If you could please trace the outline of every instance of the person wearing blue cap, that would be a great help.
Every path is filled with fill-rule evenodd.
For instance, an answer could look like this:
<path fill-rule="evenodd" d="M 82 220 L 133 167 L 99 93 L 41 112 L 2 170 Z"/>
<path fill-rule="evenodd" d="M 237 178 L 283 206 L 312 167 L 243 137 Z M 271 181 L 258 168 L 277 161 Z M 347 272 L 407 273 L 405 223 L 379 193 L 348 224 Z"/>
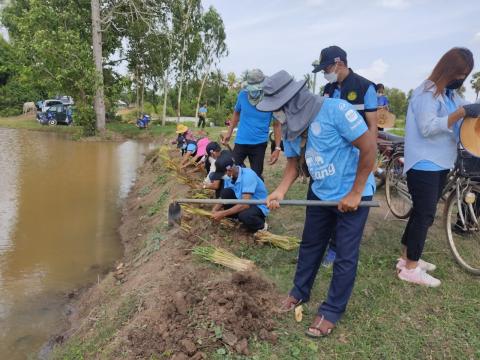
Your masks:
<path fill-rule="evenodd" d="M 248 157 L 251 169 L 260 177 L 262 177 L 265 154 L 267 146 L 269 134 L 270 124 L 273 119 L 271 112 L 263 112 L 256 110 L 255 105 L 262 99 L 262 83 L 265 77 L 262 71 L 258 69 L 254 69 L 247 72 L 247 86 L 238 95 L 232 119 L 227 133 L 224 139 L 224 143 L 228 143 L 232 135 L 234 128 L 238 126 L 233 152 L 235 157 L 235 162 L 240 165 L 244 163 L 245 159 Z M 281 133 L 280 126 L 277 121 L 273 121 L 274 136 L 275 148 L 271 155 L 269 164 L 272 165 L 277 162 L 281 151 Z"/>
<path fill-rule="evenodd" d="M 325 78 L 328 82 L 323 91 L 323 96 L 334 98 L 339 98 L 348 101 L 359 113 L 366 123 L 369 129 L 374 135 L 374 141 L 377 135 L 377 97 L 375 84 L 369 80 L 355 73 L 347 64 L 347 53 L 341 48 L 337 46 L 330 46 L 321 50 L 319 63 L 315 65 L 313 72 L 323 72 Z M 322 265 L 325 267 L 330 267 L 335 259 L 336 254 L 335 247 L 334 234 Z"/>
<path fill-rule="evenodd" d="M 305 87 L 306 81 L 296 81 L 285 71 L 280 71 L 265 80 L 263 89 L 264 97 L 256 108 L 262 111 L 273 111 L 282 123 L 282 135 L 287 163 L 281 182 L 267 198 L 267 204 L 270 209 L 276 209 L 290 187 L 298 176 L 300 167 L 306 166 L 311 178 L 307 199 L 312 200 L 338 201 L 338 206 L 315 207 L 307 205 L 306 216 L 293 287 L 288 297 L 282 302 L 280 310 L 284 312 L 291 311 L 298 305 L 309 300 L 313 284 L 328 243 L 334 228 L 336 232 L 337 254 L 333 267 L 333 273 L 327 298 L 320 306 L 317 315 L 306 332 L 307 336 L 318 337 L 329 335 L 345 311 L 354 286 L 359 256 L 360 243 L 369 211 L 367 207 L 359 207 L 361 200 L 371 200 L 375 190 L 375 182 L 371 171 L 375 162 L 376 145 L 372 135 L 360 114 L 347 102 L 341 99 L 327 98 L 313 94 Z"/>

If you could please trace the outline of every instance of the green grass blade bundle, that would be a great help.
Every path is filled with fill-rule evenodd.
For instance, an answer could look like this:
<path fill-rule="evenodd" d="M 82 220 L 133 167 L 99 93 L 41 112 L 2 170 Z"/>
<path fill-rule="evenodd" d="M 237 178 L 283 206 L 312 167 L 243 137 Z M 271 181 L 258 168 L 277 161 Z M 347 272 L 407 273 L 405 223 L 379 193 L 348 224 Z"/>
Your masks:
<path fill-rule="evenodd" d="M 253 270 L 255 266 L 254 262 L 250 260 L 244 259 L 238 257 L 232 253 L 224 249 L 216 247 L 208 246 L 203 247 L 195 247 L 192 252 L 195 255 L 199 257 L 204 260 L 220 265 L 227 267 L 236 271 L 246 271 Z"/>
<path fill-rule="evenodd" d="M 261 230 L 256 232 L 255 235 L 256 240 L 261 243 L 269 243 L 277 247 L 287 250 L 292 250 L 298 248 L 300 243 L 300 239 L 292 236 L 278 235 L 273 234 L 268 231 Z"/>

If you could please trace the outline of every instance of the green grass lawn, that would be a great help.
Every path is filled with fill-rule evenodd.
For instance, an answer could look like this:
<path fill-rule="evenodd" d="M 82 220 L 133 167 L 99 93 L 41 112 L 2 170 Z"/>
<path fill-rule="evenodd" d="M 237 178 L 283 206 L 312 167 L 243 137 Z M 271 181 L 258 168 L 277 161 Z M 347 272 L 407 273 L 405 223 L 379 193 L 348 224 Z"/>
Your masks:
<path fill-rule="evenodd" d="M 326 296 L 331 275 L 331 269 L 320 268 L 310 302 L 304 306 L 304 320 L 300 323 L 295 322 L 292 314 L 281 316 L 278 342 L 274 345 L 258 340 L 251 343 L 252 354 L 248 359 L 451 359 L 480 359 L 480 278 L 464 273 L 454 261 L 448 247 L 442 226 L 442 218 L 439 210 L 434 225 L 429 233 L 424 254 L 425 259 L 437 264 L 438 268 L 433 274 L 443 282 L 439 288 L 431 289 L 401 282 L 395 276 L 395 266 L 400 247 L 400 239 L 406 223 L 395 219 L 387 210 L 383 202 L 382 207 L 371 211 L 363 240 L 356 284 L 346 313 L 331 336 L 314 341 L 303 334 L 313 319 L 320 303 Z M 278 287 L 285 294 L 290 290 L 294 274 L 297 251 L 288 252 L 268 246 L 251 248 L 245 245 L 242 255 L 252 259 Z M 305 209 L 295 207 L 285 208 L 273 213 L 269 218 L 270 229 L 274 233 L 301 236 Z M 266 177 L 271 191 L 281 178 L 282 167 L 268 167 Z M 288 194 L 288 198 L 305 198 L 306 184 L 297 181 Z M 215 359 L 246 359 L 235 355 L 223 356 L 212 354 Z M 385 194 L 381 191 L 376 195 L 378 200 L 383 200 Z"/>
<path fill-rule="evenodd" d="M 81 128 L 76 126 L 68 126 L 60 125 L 54 126 L 42 125 L 36 121 L 35 117 L 31 116 L 18 116 L 14 117 L 0 117 L 0 127 L 40 131 L 58 132 L 62 133 L 77 134 L 79 135 L 81 132 Z"/>
<path fill-rule="evenodd" d="M 145 138 L 161 136 L 162 135 L 173 138 L 175 135 L 176 123 L 169 123 L 165 126 L 161 126 L 160 122 L 152 122 L 148 129 L 138 129 L 135 124 L 124 122 L 110 122 L 106 124 L 107 130 L 121 135 L 127 138 Z M 77 126 L 65 126 L 61 125 L 53 126 L 42 125 L 37 122 L 33 116 L 18 116 L 16 117 L 0 117 L 0 127 L 30 130 L 55 132 L 71 134 L 75 138 L 80 137 L 82 133 L 82 128 Z M 212 139 L 217 139 L 221 131 L 226 129 L 223 127 L 215 127 L 211 128 L 205 128 L 207 135 Z M 193 123 L 184 123 L 188 126 L 196 133 L 198 129 Z"/>

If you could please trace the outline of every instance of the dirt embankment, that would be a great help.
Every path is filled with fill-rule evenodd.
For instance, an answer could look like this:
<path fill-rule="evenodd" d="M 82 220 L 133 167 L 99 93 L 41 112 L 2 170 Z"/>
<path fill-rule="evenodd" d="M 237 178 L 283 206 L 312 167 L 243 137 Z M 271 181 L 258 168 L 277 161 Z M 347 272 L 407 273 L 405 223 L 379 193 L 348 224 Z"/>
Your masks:
<path fill-rule="evenodd" d="M 274 305 L 279 297 L 273 285 L 257 271 L 250 273 L 236 273 L 200 261 L 192 257 L 191 250 L 195 245 L 217 245 L 235 251 L 235 247 L 247 242 L 253 245 L 252 236 L 238 230 L 228 236 L 234 238 L 229 247 L 225 242 L 225 231 L 230 231 L 212 223 L 207 219 L 185 216 L 183 221 L 189 223 L 191 231 L 168 227 L 166 216 L 168 204 L 173 197 L 192 195 L 188 187 L 180 184 L 174 173 L 167 172 L 157 151 L 148 156 L 125 206 L 120 232 L 125 248 L 125 256 L 115 269 L 78 299 L 67 341 L 56 349 L 53 357 L 62 358 L 72 355 L 76 358 L 179 359 L 206 359 L 211 352 L 220 347 L 225 347 L 240 354 L 248 355 L 248 341 L 253 336 L 272 342 L 276 341 L 274 317 Z M 171 157 L 179 156 L 174 152 L 170 152 Z"/>

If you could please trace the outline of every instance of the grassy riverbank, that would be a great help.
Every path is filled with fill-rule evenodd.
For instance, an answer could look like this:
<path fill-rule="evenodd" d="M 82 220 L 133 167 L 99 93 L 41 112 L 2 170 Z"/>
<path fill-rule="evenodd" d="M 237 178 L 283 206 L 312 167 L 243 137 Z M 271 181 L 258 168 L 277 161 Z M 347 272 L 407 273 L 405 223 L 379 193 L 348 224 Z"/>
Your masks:
<path fill-rule="evenodd" d="M 297 253 L 255 244 L 251 236 L 243 232 L 215 226 L 207 219 L 186 216 L 183 221 L 192 227 L 188 232 L 167 228 L 166 211 L 170 199 L 194 194 L 172 174 L 167 172 L 156 152 L 150 154 L 126 205 L 121 232 L 125 248 L 125 256 L 118 268 L 93 287 L 77 301 L 70 338 L 54 352 L 55 359 L 187 359 L 188 355 L 196 359 L 439 359 L 478 359 L 480 355 L 480 279 L 467 274 L 456 265 L 447 247 L 439 212 L 426 244 L 425 258 L 439 265 L 435 273 L 443 282 L 438 289 L 428 289 L 403 283 L 396 279 L 394 267 L 405 222 L 394 219 L 388 212 L 381 191 L 376 196 L 383 203 L 381 208 L 372 210 L 364 237 L 356 284 L 347 313 L 330 337 L 314 341 L 306 337 L 304 332 L 314 316 L 319 302 L 325 297 L 331 271 L 321 268 L 309 304 L 304 306 L 304 321 L 296 323 L 292 315 L 278 316 L 273 313 L 274 304 L 290 289 Z M 231 272 L 220 267 L 203 263 L 190 254 L 194 246 L 211 244 L 229 249 L 239 256 L 255 261 L 260 278 L 237 283 Z M 281 208 L 268 219 L 272 233 L 301 236 L 304 216 L 304 208 Z M 266 167 L 265 179 L 269 189 L 273 189 L 281 178 L 284 163 Z M 307 185 L 297 180 L 288 196 L 292 198 L 304 198 Z M 171 158 L 178 157 L 173 150 Z"/>
<path fill-rule="evenodd" d="M 19 129 L 41 131 L 56 132 L 70 134 L 79 136 L 81 133 L 81 128 L 74 126 L 65 126 L 59 125 L 54 127 L 43 125 L 37 122 L 34 115 L 21 115 L 13 117 L 0 117 L 0 128 L 6 128 Z"/>
<path fill-rule="evenodd" d="M 152 122 L 147 129 L 140 129 L 136 127 L 134 123 L 130 122 L 114 121 L 106 124 L 106 132 L 103 137 L 99 137 L 99 139 L 108 140 L 141 139 L 152 139 L 161 136 L 169 136 L 174 137 L 176 128 L 176 124 L 171 122 L 163 126 L 158 121 Z M 68 134 L 74 139 L 80 139 L 82 136 L 82 128 L 78 126 L 70 126 L 58 125 L 54 126 L 42 125 L 37 122 L 34 115 L 29 115 L 25 116 L 21 115 L 13 117 L 0 117 L 0 128 L 6 128 L 53 132 Z M 218 127 L 205 129 L 209 135 L 214 134 L 215 137 L 223 128 Z M 194 123 L 186 123 L 186 125 L 191 127 L 193 130 L 197 130 Z"/>

